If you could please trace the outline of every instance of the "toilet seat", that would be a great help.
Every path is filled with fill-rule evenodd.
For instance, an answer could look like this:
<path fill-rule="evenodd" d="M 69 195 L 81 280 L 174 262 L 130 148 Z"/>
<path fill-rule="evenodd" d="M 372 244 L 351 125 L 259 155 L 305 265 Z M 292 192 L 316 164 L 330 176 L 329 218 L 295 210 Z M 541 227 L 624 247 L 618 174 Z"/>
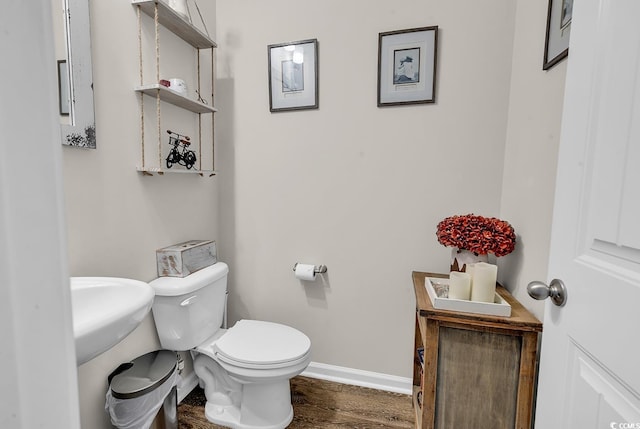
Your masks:
<path fill-rule="evenodd" d="M 295 365 L 306 360 L 309 356 L 311 343 L 308 337 L 301 332 L 291 327 L 276 323 L 252 320 L 240 320 L 222 336 L 213 343 L 212 349 L 217 359 L 228 364 L 246 368 L 261 369 L 280 368 Z"/>

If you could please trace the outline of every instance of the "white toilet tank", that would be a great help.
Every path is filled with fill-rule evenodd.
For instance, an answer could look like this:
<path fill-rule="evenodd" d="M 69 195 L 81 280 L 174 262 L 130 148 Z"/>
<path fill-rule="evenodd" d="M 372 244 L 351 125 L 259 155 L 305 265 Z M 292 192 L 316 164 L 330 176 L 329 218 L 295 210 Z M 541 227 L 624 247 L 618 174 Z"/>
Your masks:
<path fill-rule="evenodd" d="M 149 283 L 155 291 L 155 296 L 152 311 L 161 344 L 164 349 L 179 351 L 189 350 L 199 345 L 221 328 L 224 316 L 227 285 L 228 266 L 221 261 L 182 278 L 174 277 L 161 277 Z"/>

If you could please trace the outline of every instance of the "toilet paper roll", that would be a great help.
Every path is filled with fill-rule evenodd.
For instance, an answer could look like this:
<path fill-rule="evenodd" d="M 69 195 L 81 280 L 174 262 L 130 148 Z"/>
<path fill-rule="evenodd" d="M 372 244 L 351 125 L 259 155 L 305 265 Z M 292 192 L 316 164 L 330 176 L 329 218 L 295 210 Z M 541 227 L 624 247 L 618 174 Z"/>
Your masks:
<path fill-rule="evenodd" d="M 302 264 L 298 263 L 295 267 L 295 277 L 301 280 L 310 281 L 315 281 L 316 278 L 315 267 L 314 265 L 306 264 Z"/>

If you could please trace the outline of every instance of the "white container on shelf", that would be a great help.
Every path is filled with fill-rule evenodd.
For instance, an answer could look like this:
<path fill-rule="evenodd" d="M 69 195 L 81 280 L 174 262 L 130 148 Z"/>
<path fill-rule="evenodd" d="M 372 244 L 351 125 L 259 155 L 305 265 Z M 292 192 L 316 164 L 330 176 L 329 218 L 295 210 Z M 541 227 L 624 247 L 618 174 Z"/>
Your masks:
<path fill-rule="evenodd" d="M 168 5 L 176 12 L 186 20 L 190 22 L 187 3 L 187 0 L 168 0 Z"/>

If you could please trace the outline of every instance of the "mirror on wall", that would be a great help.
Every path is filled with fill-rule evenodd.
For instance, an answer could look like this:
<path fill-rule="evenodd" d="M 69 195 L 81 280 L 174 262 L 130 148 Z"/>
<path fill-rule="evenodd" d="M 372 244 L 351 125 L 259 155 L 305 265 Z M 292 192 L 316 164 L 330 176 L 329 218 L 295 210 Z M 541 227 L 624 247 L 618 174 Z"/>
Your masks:
<path fill-rule="evenodd" d="M 89 5 L 89 0 L 52 0 L 53 17 L 56 46 L 60 117 L 62 138 L 62 143 L 69 146 L 87 148 L 96 148 L 96 142 L 92 69 Z"/>

